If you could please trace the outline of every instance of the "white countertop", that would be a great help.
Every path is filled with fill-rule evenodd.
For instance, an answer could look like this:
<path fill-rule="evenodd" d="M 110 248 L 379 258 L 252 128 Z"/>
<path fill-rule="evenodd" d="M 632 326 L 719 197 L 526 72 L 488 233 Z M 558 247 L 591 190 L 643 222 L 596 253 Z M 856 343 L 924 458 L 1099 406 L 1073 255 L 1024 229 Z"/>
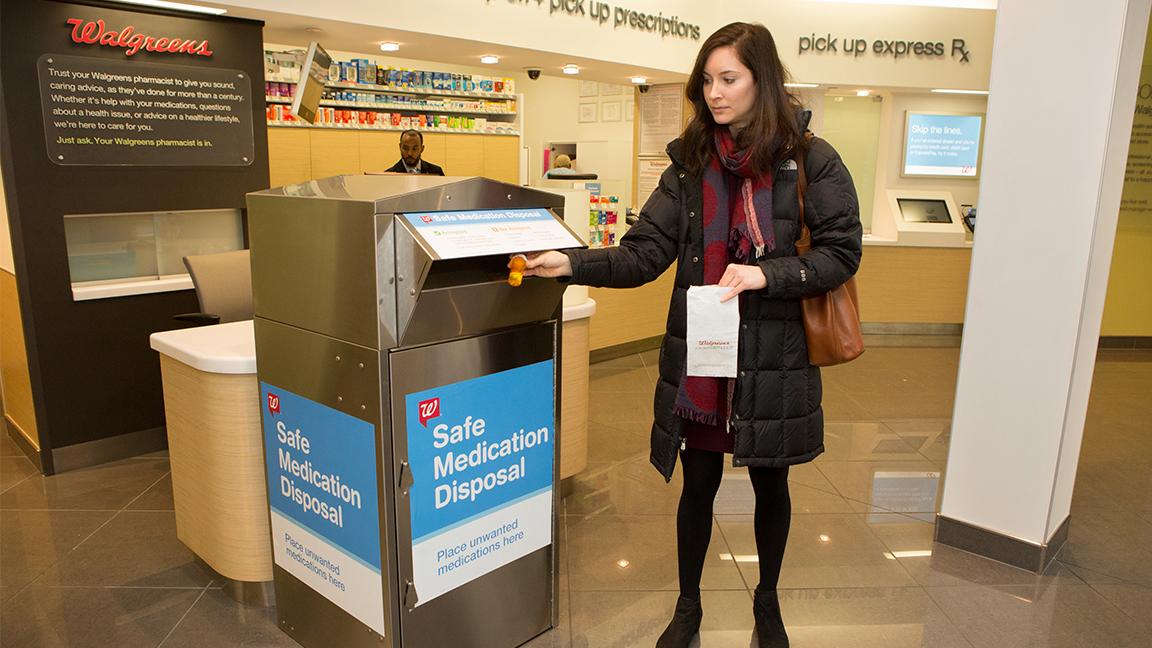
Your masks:
<path fill-rule="evenodd" d="M 562 317 L 563 321 L 569 321 L 591 317 L 596 312 L 596 303 L 594 299 L 586 297 L 583 303 L 568 305 L 564 305 Z"/>
<path fill-rule="evenodd" d="M 901 247 L 926 247 L 948 249 L 971 249 L 973 245 L 973 241 L 969 239 L 957 242 L 944 244 L 938 243 L 906 242 L 899 242 L 895 239 L 875 236 L 870 234 L 864 234 L 862 238 L 862 242 L 865 247 L 870 246 Z"/>
<path fill-rule="evenodd" d="M 230 323 L 154 333 L 150 337 L 150 345 L 152 349 L 201 371 L 224 374 L 256 374 L 256 363 L 253 320 L 246 320 Z"/>
<path fill-rule="evenodd" d="M 247 320 L 237 322 L 154 333 L 150 337 L 150 348 L 201 371 L 222 374 L 255 374 L 257 370 L 256 363 L 253 322 Z M 569 321 L 589 317 L 595 313 L 596 305 L 595 300 L 588 298 L 583 303 L 565 306 L 563 310 L 563 321 Z"/>

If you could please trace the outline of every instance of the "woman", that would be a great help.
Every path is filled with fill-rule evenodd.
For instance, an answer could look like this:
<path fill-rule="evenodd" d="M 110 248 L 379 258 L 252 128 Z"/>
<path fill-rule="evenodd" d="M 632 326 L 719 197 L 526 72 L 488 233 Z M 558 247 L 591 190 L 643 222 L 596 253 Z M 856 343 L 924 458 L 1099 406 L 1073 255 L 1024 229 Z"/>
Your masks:
<path fill-rule="evenodd" d="M 754 595 L 753 613 L 759 647 L 789 645 L 775 592 L 790 524 L 788 466 L 810 461 L 824 451 L 820 372 L 808 363 L 800 306 L 801 297 L 827 292 L 853 276 L 860 262 L 862 233 L 855 190 L 847 169 L 829 144 L 817 138 L 805 138 L 808 115 L 782 85 L 787 77 L 770 32 L 761 25 L 734 23 L 720 29 L 704 43 L 689 78 L 686 94 L 696 111 L 692 122 L 666 149 L 672 162 L 634 225 L 616 248 L 541 253 L 530 258 L 525 275 L 568 278 L 576 284 L 625 288 L 655 280 L 675 260 L 677 266 L 665 337 L 661 347 L 651 443 L 651 462 L 670 481 L 678 451 L 685 481 L 676 519 L 680 593 L 673 619 L 657 643 L 658 648 L 686 647 L 700 627 L 702 615 L 699 584 L 711 532 L 713 503 L 723 473 L 723 453 L 732 453 L 734 466 L 747 466 L 755 494 L 755 528 L 760 580 Z M 740 320 L 736 379 L 686 376 L 686 292 L 689 286 L 713 284 L 730 288 L 724 300 L 738 296 Z M 794 244 L 800 234 L 797 159 L 804 161 L 808 180 L 805 217 L 812 234 L 812 249 L 797 258 Z"/>
<path fill-rule="evenodd" d="M 556 158 L 552 169 L 551 169 L 544 174 L 545 179 L 577 174 L 578 172 L 573 169 L 571 159 L 567 154 L 559 154 Z"/>

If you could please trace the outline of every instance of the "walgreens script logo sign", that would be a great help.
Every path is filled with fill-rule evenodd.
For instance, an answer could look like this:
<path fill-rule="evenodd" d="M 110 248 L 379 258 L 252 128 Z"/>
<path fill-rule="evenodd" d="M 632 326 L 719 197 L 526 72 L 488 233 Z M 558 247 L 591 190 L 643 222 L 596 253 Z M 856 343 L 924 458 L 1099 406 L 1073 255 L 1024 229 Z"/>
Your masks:
<path fill-rule="evenodd" d="M 124 50 L 125 55 L 130 57 L 140 51 L 195 55 L 209 57 L 213 54 L 207 39 L 200 40 L 173 36 L 157 36 L 134 32 L 135 28 L 129 25 L 117 30 L 108 28 L 102 18 L 94 21 L 77 18 L 70 18 L 65 21 L 71 28 L 71 38 L 74 43 L 120 48 Z"/>
<path fill-rule="evenodd" d="M 426 428 L 429 420 L 439 417 L 441 413 L 440 404 L 440 399 L 437 397 L 431 399 L 425 400 L 418 403 L 419 419 L 420 424 Z"/>

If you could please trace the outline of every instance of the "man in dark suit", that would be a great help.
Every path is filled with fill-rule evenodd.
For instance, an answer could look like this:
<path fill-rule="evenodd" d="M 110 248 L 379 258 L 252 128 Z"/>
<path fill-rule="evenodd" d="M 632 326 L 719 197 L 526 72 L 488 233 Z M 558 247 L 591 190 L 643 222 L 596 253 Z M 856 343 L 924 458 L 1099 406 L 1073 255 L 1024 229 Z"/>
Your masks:
<path fill-rule="evenodd" d="M 421 159 L 424 148 L 423 137 L 419 131 L 410 129 L 403 132 L 400 138 L 400 145 L 401 159 L 386 171 L 391 172 L 444 176 L 444 172 L 441 167 Z"/>

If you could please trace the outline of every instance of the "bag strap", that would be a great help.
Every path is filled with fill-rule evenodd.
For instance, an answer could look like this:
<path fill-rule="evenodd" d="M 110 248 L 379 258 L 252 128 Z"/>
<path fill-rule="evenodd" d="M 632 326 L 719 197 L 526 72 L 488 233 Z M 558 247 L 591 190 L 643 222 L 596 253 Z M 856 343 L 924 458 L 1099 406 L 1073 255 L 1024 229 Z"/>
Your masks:
<path fill-rule="evenodd" d="M 798 178 L 797 189 L 799 208 L 800 233 L 796 243 L 797 255 L 801 255 L 807 252 L 811 246 L 811 234 L 806 222 L 806 213 L 805 194 L 807 189 L 806 158 L 803 146 L 796 148 L 795 160 L 797 165 Z M 809 131 L 805 131 L 804 138 L 806 143 L 810 142 L 814 135 Z"/>

